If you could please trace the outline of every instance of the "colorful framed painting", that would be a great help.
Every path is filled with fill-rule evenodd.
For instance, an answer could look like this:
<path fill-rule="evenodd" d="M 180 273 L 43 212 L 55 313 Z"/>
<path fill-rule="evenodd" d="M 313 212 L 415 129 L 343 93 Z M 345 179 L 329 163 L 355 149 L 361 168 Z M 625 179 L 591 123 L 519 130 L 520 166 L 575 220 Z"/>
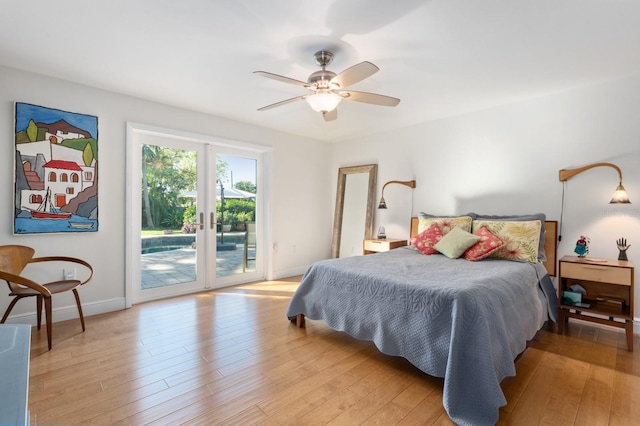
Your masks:
<path fill-rule="evenodd" d="M 97 117 L 17 102 L 15 106 L 15 185 L 14 208 L 14 234 L 32 234 L 78 232 L 96 232 L 98 228 L 98 121 Z"/>

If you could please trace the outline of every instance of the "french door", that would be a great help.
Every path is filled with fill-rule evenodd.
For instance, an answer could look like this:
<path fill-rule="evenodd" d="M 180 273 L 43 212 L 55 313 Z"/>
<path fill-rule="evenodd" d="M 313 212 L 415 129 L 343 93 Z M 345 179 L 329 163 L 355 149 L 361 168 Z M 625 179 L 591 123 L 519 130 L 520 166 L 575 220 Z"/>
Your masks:
<path fill-rule="evenodd" d="M 128 131 L 128 166 L 127 249 L 127 305 L 239 283 L 263 277 L 261 253 L 261 208 L 257 189 L 260 154 L 250 150 L 216 145 L 204 140 L 155 131 Z"/>

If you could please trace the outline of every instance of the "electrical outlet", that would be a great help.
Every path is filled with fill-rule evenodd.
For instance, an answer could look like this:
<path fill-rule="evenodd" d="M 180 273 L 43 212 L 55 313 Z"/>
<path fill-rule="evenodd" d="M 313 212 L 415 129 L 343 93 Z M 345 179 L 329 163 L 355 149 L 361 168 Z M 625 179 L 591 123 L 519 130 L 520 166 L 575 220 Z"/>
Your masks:
<path fill-rule="evenodd" d="M 75 280 L 76 270 L 75 268 L 71 268 L 69 269 L 63 269 L 63 279 L 66 280 Z"/>

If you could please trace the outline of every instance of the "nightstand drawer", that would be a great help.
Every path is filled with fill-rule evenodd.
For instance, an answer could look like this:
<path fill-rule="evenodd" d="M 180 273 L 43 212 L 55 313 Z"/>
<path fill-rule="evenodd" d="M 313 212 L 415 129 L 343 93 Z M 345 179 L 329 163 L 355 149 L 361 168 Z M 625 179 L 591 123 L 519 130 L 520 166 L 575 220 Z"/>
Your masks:
<path fill-rule="evenodd" d="M 364 250 L 369 251 L 381 252 L 390 250 L 390 242 L 385 240 L 365 240 L 364 243 Z"/>
<path fill-rule="evenodd" d="M 363 241 L 363 249 L 365 253 L 372 252 L 384 252 L 400 247 L 407 245 L 407 240 L 388 239 L 384 240 L 378 239 L 368 239 Z"/>
<path fill-rule="evenodd" d="M 563 278 L 570 278 L 589 281 L 592 281 L 631 286 L 632 281 L 631 276 L 632 270 L 629 268 L 625 268 L 611 267 L 603 265 L 587 264 L 581 264 L 562 262 L 561 271 Z"/>

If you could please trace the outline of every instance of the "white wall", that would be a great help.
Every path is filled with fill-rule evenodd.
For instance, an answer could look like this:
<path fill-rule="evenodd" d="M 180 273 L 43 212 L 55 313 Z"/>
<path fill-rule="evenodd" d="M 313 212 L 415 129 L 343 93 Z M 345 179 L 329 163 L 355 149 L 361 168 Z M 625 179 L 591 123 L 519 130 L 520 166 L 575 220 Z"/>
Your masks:
<path fill-rule="evenodd" d="M 457 214 L 472 211 L 489 214 L 531 213 L 544 212 L 549 220 L 560 220 L 563 184 L 558 181 L 558 169 L 577 167 L 596 162 L 612 162 L 621 167 L 625 186 L 633 204 L 625 206 L 607 204 L 618 182 L 616 170 L 606 167 L 596 168 L 574 177 L 566 183 L 564 218 L 559 256 L 571 254 L 580 235 L 591 237 L 590 254 L 594 257 L 617 258 L 616 238 L 625 237 L 632 246 L 628 251 L 629 259 L 640 267 L 640 121 L 640 75 L 456 117 L 429 123 L 378 136 L 359 139 L 335 146 L 333 165 L 378 163 L 378 189 L 388 180 L 417 180 L 417 187 L 414 191 L 399 185 L 388 185 L 384 195 L 390 209 L 376 211 L 376 226 L 385 225 L 388 238 L 401 238 L 408 235 L 410 215 L 423 211 L 435 214 Z M 636 322 L 640 314 L 640 290 L 636 290 Z"/>
<path fill-rule="evenodd" d="M 0 66 L 0 128 L 3 139 L 0 151 L 5 166 L 0 168 L 0 199 L 5 207 L 0 210 L 0 244 L 22 244 L 34 247 L 38 256 L 61 254 L 83 258 L 95 267 L 95 276 L 91 283 L 80 291 L 86 316 L 124 307 L 125 283 L 125 151 L 126 122 L 133 122 L 272 147 L 269 168 L 272 198 L 267 206 L 271 227 L 267 232 L 280 250 L 271 256 L 271 264 L 266 267 L 277 278 L 303 273 L 312 261 L 329 257 L 332 220 L 332 212 L 327 206 L 331 204 L 334 190 L 329 181 L 331 145 L 324 143 L 147 101 Z M 13 189 L 14 105 L 16 101 L 98 116 L 99 129 L 99 232 L 68 235 L 13 235 Z M 54 298 L 54 321 L 76 316 L 74 298 L 68 294 Z M 17 303 L 10 320 L 32 319 L 36 300 L 27 300 Z M 0 290 L 0 314 L 4 312 L 10 300 L 4 291 Z"/>

